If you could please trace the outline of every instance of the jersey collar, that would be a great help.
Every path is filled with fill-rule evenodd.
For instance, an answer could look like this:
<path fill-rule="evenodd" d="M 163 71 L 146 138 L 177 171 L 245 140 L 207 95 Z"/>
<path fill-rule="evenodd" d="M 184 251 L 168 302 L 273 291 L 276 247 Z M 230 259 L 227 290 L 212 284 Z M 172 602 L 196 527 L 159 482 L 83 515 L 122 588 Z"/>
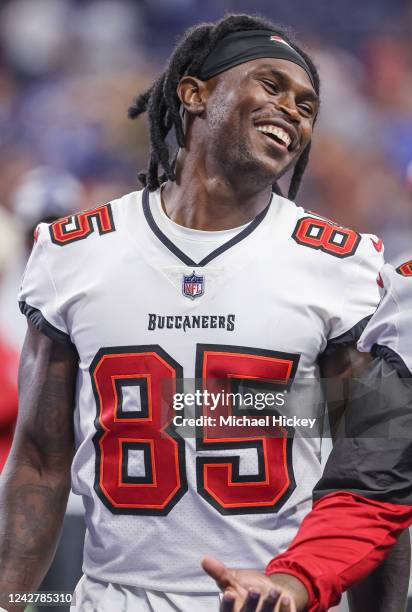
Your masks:
<path fill-rule="evenodd" d="M 151 211 L 149 201 L 149 191 L 147 187 L 143 190 L 143 196 L 142 201 L 144 214 L 150 228 L 157 237 L 169 250 L 185 264 L 189 266 L 200 267 L 205 266 L 217 257 L 250 235 L 260 224 L 264 219 L 269 209 L 273 197 L 273 193 L 267 206 L 241 231 L 229 240 L 214 250 L 197 263 L 174 244 L 164 233 L 159 227 L 156 222 Z"/>

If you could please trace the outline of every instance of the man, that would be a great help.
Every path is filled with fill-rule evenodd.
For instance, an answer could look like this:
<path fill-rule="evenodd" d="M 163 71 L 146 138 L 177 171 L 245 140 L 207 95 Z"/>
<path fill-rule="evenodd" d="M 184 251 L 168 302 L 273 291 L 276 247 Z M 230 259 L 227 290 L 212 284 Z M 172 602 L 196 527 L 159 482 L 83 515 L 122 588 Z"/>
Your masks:
<path fill-rule="evenodd" d="M 342 435 L 336 442 L 321 478 L 314 491 L 314 508 L 306 517 L 288 550 L 270 562 L 266 569 L 267 579 L 257 572 L 229 569 L 221 562 L 208 558 L 204 560 L 204 567 L 225 592 L 221 610 L 232 612 L 249 597 L 249 612 L 259 608 L 259 596 L 263 598 L 272 591 L 273 599 L 274 581 L 280 572 L 283 576 L 281 583 L 293 609 L 320 612 L 337 604 L 343 591 L 369 574 L 383 560 L 401 532 L 412 523 L 412 345 L 410 322 L 412 309 L 412 259 L 395 268 L 386 263 L 378 278 L 383 299 L 358 342 L 358 350 L 370 352 L 374 359 L 366 366 L 358 379 L 352 382 Z M 383 610 L 405 610 L 405 603 L 393 593 L 389 600 L 383 582 L 375 584 Z M 377 608 L 365 597 L 362 604 L 365 612 Z M 406 562 L 397 568 L 409 577 L 410 564 Z M 281 593 L 279 589 L 275 599 L 280 600 Z M 247 592 L 251 588 L 254 598 Z"/>
<path fill-rule="evenodd" d="M 291 429 L 278 429 L 278 437 L 239 426 L 230 428 L 225 438 L 209 428 L 207 419 L 229 417 L 238 406 L 223 403 L 195 406 L 201 423 L 187 440 L 174 422 L 173 399 L 183 391 L 182 379 L 195 379 L 201 393 L 228 389 L 252 394 L 260 388 L 286 393 L 296 377 L 318 377 L 318 356 L 323 353 L 329 366 L 337 372 L 346 364 L 345 348 L 354 342 L 379 301 L 375 280 L 382 263 L 382 245 L 375 237 L 364 236 L 301 209 L 280 195 L 276 182 L 289 168 L 294 168 L 288 196 L 294 200 L 307 162 L 319 101 L 319 79 L 312 60 L 269 22 L 246 16 L 230 16 L 217 23 L 201 25 L 188 32 L 171 57 L 167 69 L 149 90 L 137 98 L 129 114 L 134 117 L 148 109 L 152 148 L 148 173 L 140 175 L 147 188 L 95 209 L 40 228 L 20 294 L 21 308 L 30 321 L 21 367 L 21 413 L 14 446 L 2 488 L 1 591 L 35 589 L 52 556 L 68 492 L 71 468 L 73 489 L 84 497 L 87 529 L 83 577 L 76 590 L 76 609 L 211 610 L 218 606 L 217 586 L 200 570 L 199 561 L 206 551 L 225 560 L 242 558 L 248 567 L 261 568 L 274 553 L 285 549 L 311 505 L 311 492 L 320 475 L 318 437 L 297 437 Z M 173 126 L 180 151 L 171 161 L 166 138 Z M 159 164 L 166 174 L 159 177 Z"/>

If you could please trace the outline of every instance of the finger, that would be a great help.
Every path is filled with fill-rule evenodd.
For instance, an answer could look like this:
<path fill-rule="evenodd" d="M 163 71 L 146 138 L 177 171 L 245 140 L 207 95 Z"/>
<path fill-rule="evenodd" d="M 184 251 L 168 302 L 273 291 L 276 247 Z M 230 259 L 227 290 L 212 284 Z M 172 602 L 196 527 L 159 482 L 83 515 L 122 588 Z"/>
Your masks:
<path fill-rule="evenodd" d="M 271 589 L 268 595 L 265 599 L 260 609 L 260 612 L 273 612 L 275 609 L 275 607 L 278 602 L 281 595 L 280 591 L 276 589 Z"/>
<path fill-rule="evenodd" d="M 260 597 L 260 591 L 254 589 L 250 589 L 252 590 L 249 590 L 245 601 L 243 606 L 241 610 L 241 612 L 255 612 L 257 609 L 259 603 Z"/>
<path fill-rule="evenodd" d="M 281 600 L 280 605 L 279 612 L 293 612 L 291 598 L 288 596 L 283 596 Z"/>
<path fill-rule="evenodd" d="M 231 593 L 227 592 L 225 592 L 222 599 L 219 610 L 221 611 L 219 612 L 234 612 L 235 600 L 235 595 Z"/>
<path fill-rule="evenodd" d="M 226 567 L 224 563 L 210 556 L 206 556 L 202 561 L 202 566 L 205 572 L 209 574 L 217 583 L 220 589 L 223 590 L 232 584 L 232 582 L 229 568 Z"/>

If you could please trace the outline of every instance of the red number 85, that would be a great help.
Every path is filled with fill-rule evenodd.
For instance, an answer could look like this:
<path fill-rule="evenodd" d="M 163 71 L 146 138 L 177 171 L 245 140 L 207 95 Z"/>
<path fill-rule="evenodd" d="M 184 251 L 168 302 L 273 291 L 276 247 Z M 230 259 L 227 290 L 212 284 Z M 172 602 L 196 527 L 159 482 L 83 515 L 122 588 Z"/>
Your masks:
<path fill-rule="evenodd" d="M 167 515 L 187 491 L 184 442 L 173 426 L 173 394 L 182 390 L 183 368 L 157 344 L 131 347 L 117 347 L 101 349 L 94 358 L 90 369 L 93 389 L 97 408 L 96 433 L 93 439 L 96 453 L 95 490 L 101 500 L 114 514 Z M 247 514 L 259 512 L 274 512 L 282 506 L 295 488 L 291 457 L 293 439 L 281 430 L 279 437 L 260 436 L 243 427 L 233 427 L 225 438 L 214 438 L 209 430 L 201 428 L 196 433 L 198 450 L 256 448 L 259 468 L 257 476 L 242 476 L 239 472 L 239 456 L 221 457 L 198 457 L 196 463 L 198 493 L 222 514 Z M 222 390 L 221 381 L 250 381 L 286 389 L 291 385 L 299 362 L 299 355 L 242 347 L 199 344 L 197 348 L 196 371 L 200 384 L 211 392 Z M 125 387 L 140 387 L 140 408 L 132 412 L 123 410 L 123 395 Z M 129 454 L 138 451 L 143 458 L 144 475 L 129 475 Z M 232 407 L 221 405 L 214 412 L 215 417 L 231 415 Z M 204 405 L 203 415 L 211 416 Z"/>

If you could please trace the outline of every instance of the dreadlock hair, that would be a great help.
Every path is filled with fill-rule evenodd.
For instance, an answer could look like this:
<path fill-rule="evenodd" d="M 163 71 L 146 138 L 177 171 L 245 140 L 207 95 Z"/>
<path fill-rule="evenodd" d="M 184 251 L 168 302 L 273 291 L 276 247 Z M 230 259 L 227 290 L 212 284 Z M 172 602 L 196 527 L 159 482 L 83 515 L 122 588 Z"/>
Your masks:
<path fill-rule="evenodd" d="M 135 119 L 147 111 L 149 120 L 151 149 L 148 171 L 139 173 L 138 178 L 150 191 L 154 191 L 166 180 L 174 181 L 177 153 L 171 158 L 166 138 L 172 127 L 179 148 L 185 148 L 185 137 L 181 113 L 181 103 L 177 94 L 177 87 L 180 80 L 184 75 L 198 76 L 201 68 L 206 58 L 219 41 L 229 33 L 243 30 L 264 29 L 275 31 L 302 56 L 310 68 L 316 93 L 319 94 L 320 82 L 317 70 L 312 60 L 305 51 L 301 49 L 284 29 L 263 18 L 246 15 L 237 15 L 231 14 L 214 23 L 204 23 L 187 30 L 182 39 L 175 48 L 164 71 L 148 90 L 136 97 L 128 111 L 129 119 Z M 288 199 L 295 200 L 309 159 L 311 142 L 309 143 L 299 157 L 295 165 L 288 192 Z M 277 194 L 283 195 L 276 182 L 272 188 Z M 159 165 L 163 168 L 164 173 L 159 178 Z"/>

